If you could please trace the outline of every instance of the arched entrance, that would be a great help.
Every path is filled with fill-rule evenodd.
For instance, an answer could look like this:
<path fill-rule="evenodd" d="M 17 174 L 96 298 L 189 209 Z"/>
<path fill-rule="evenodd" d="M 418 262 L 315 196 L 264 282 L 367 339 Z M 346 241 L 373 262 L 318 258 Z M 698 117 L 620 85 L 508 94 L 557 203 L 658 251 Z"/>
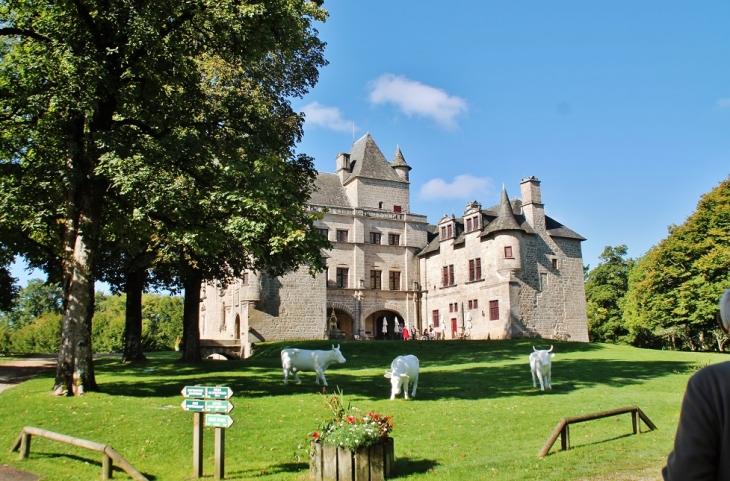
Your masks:
<path fill-rule="evenodd" d="M 398 339 L 395 328 L 397 324 L 404 326 L 405 324 L 404 320 L 397 312 L 385 310 L 379 310 L 370 315 L 365 321 L 366 331 L 371 332 L 374 339 L 381 340 L 393 340 Z"/>
<path fill-rule="evenodd" d="M 337 308 L 327 308 L 327 328 L 330 338 L 336 338 L 353 339 L 353 329 L 354 321 L 351 315 L 345 311 Z"/>

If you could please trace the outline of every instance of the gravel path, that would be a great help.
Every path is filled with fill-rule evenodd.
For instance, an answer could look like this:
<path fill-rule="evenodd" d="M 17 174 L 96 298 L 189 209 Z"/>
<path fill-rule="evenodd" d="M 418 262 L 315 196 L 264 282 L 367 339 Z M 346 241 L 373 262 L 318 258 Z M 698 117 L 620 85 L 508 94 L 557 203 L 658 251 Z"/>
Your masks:
<path fill-rule="evenodd" d="M 33 357 L 15 359 L 3 362 L 0 357 L 0 392 L 10 388 L 22 382 L 32 378 L 46 371 L 53 370 L 57 364 L 58 355 L 38 355 Z"/>

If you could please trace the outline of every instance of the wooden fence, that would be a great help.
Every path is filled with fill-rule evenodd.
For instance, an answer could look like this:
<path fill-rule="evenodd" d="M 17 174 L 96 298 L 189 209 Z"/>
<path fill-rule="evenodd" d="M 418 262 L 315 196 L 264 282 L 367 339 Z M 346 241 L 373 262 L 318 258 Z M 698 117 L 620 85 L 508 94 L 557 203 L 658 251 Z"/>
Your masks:
<path fill-rule="evenodd" d="M 11 452 L 19 450 L 20 454 L 19 459 L 26 459 L 29 455 L 32 436 L 37 436 L 45 438 L 102 453 L 102 480 L 108 480 L 112 478 L 113 461 L 132 478 L 136 481 L 147 481 L 149 480 L 138 471 L 125 459 L 115 450 L 110 446 L 34 427 L 25 426 L 10 449 Z"/>
<path fill-rule="evenodd" d="M 561 437 L 561 446 L 562 450 L 570 450 L 569 431 L 569 425 L 573 424 L 622 414 L 631 413 L 632 419 L 633 434 L 641 433 L 641 428 L 639 419 L 644 422 L 649 429 L 653 430 L 657 429 L 653 423 L 643 412 L 638 406 L 629 406 L 612 410 L 593 413 L 575 417 L 570 417 L 562 419 L 558 424 L 540 451 L 538 457 L 545 457 L 559 436 Z"/>

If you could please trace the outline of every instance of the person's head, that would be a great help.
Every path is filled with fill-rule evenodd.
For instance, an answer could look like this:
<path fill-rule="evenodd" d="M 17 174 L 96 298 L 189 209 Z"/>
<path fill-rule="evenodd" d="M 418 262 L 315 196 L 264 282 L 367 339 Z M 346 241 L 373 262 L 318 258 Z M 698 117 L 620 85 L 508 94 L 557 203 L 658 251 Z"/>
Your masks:
<path fill-rule="evenodd" d="M 719 304 L 719 311 L 717 315 L 717 320 L 722 330 L 727 334 L 730 330 L 730 288 L 723 293 L 720 299 Z"/>

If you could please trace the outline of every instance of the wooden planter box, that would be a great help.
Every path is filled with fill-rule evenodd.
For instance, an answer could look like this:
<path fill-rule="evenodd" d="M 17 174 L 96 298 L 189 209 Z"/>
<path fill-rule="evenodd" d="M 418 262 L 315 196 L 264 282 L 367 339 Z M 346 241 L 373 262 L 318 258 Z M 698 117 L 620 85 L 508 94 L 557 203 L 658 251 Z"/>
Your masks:
<path fill-rule="evenodd" d="M 381 481 L 391 478 L 391 471 L 394 458 L 394 443 L 392 438 L 386 438 L 383 442 L 369 447 L 358 448 L 355 452 L 346 449 L 322 444 L 312 441 L 310 455 L 310 477 L 318 481 Z"/>

